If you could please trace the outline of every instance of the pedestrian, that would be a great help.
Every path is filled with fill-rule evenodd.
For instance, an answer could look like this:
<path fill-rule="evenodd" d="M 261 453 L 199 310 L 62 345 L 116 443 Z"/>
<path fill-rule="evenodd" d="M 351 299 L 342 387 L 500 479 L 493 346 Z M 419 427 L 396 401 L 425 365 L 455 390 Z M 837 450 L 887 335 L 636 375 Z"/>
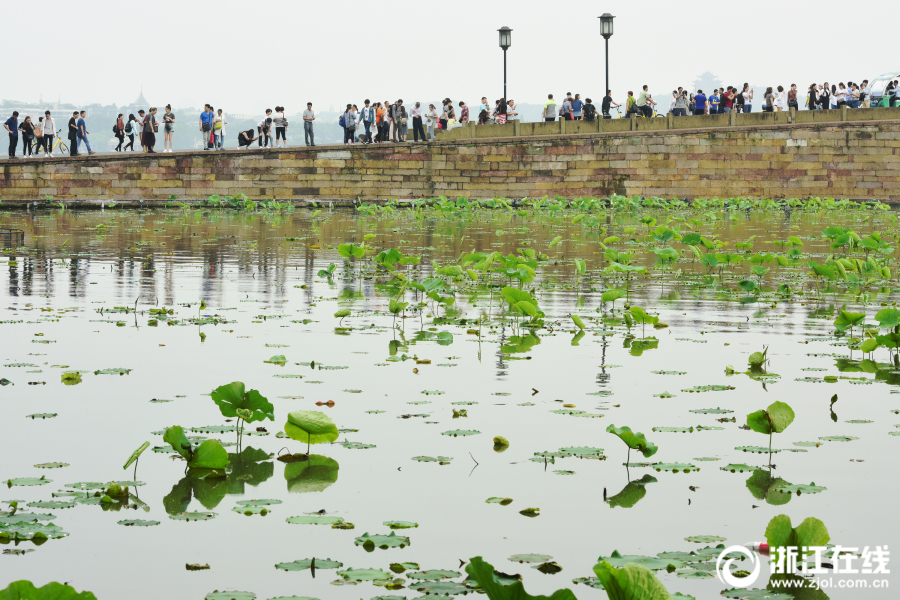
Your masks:
<path fill-rule="evenodd" d="M 821 89 L 818 97 L 819 101 L 819 105 L 821 110 L 826 110 L 830 109 L 830 90 L 827 80 L 821 87 Z"/>
<path fill-rule="evenodd" d="M 787 105 L 789 109 L 799 110 L 798 102 L 797 98 L 798 92 L 796 84 L 791 84 L 790 90 L 787 93 Z"/>
<path fill-rule="evenodd" d="M 392 142 L 398 143 L 402 141 L 401 134 L 400 122 L 403 117 L 402 100 L 398 99 L 396 103 L 393 104 L 391 112 L 391 121 L 393 126 L 391 134 L 391 138 Z"/>
<path fill-rule="evenodd" d="M 814 110 L 818 107 L 817 90 L 817 84 L 814 83 L 809 86 L 806 104 L 808 110 Z"/>
<path fill-rule="evenodd" d="M 18 143 L 19 133 L 18 135 L 19 127 L 18 118 L 19 114 L 18 111 L 13 111 L 12 116 L 4 122 L 4 126 L 8 132 L 9 138 L 8 156 L 11 160 L 16 158 L 16 151 Z"/>
<path fill-rule="evenodd" d="M 869 84 L 868 80 L 863 80 L 859 87 L 860 87 L 859 107 L 864 108 L 870 108 L 870 93 Z"/>
<path fill-rule="evenodd" d="M 156 140 L 155 135 L 158 129 L 158 124 L 155 116 L 157 111 L 157 107 L 151 107 L 148 114 L 145 119 L 144 124 L 144 141 L 147 153 L 156 153 L 154 149 Z"/>
<path fill-rule="evenodd" d="M 775 94 L 774 95 L 774 99 L 772 105 L 776 112 L 781 112 L 783 109 L 784 103 L 783 105 L 785 95 L 783 86 L 779 85 Z"/>
<path fill-rule="evenodd" d="M 481 104 L 479 108 L 479 113 L 482 111 L 486 111 L 490 114 L 490 108 L 488 104 L 487 99 L 486 97 L 482 97 L 481 102 Z"/>
<path fill-rule="evenodd" d="M 82 110 L 79 118 L 77 122 L 78 140 L 79 151 L 82 141 L 83 141 L 88 151 L 89 156 L 96 153 L 91 149 L 88 137 L 89 133 L 86 127 L 85 116 L 86 118 L 86 111 Z"/>
<path fill-rule="evenodd" d="M 708 99 L 708 114 L 713 115 L 719 113 L 720 99 L 719 90 L 714 88 L 712 95 Z"/>
<path fill-rule="evenodd" d="M 585 121 L 593 122 L 597 115 L 597 111 L 590 98 L 586 98 L 582 107 L 582 120 Z M 610 94 L 608 92 L 607 96 Z"/>
<path fill-rule="evenodd" d="M 696 94 L 694 96 L 694 110 L 693 114 L 696 116 L 703 115 L 706 113 L 706 108 L 707 98 L 704 94 L 702 90 L 698 89 Z"/>
<path fill-rule="evenodd" d="M 548 94 L 548 99 L 543 108 L 542 115 L 542 119 L 547 122 L 556 120 L 556 103 L 554 99 L 553 94 Z"/>
<path fill-rule="evenodd" d="M 355 143 L 354 136 L 359 116 L 355 109 L 354 105 L 348 104 L 344 115 L 344 128 L 345 132 L 344 137 L 344 141 L 345 145 L 352 145 Z"/>
<path fill-rule="evenodd" d="M 22 156 L 32 156 L 32 145 L 35 134 L 35 126 L 31 120 L 30 116 L 26 115 L 23 122 L 19 125 L 18 130 L 22 132 L 21 139 L 22 137 Z"/>
<path fill-rule="evenodd" d="M 507 103 L 507 120 L 509 121 L 518 120 L 518 114 L 514 99 L 510 99 Z M 468 111 L 466 111 L 466 112 L 468 116 Z"/>
<path fill-rule="evenodd" d="M 613 100 L 611 94 L 611 90 L 608 89 L 601 103 L 602 119 L 611 119 L 611 106 L 614 105 L 617 107 L 621 106 Z M 585 107 L 583 107 L 583 114 L 588 105 L 591 107 L 590 113 L 590 118 L 584 118 L 586 120 L 593 121 L 593 113 L 597 111 L 593 106 L 590 98 L 588 98 Z M 585 114 L 585 117 L 589 116 Z"/>
<path fill-rule="evenodd" d="M 648 118 L 652 116 L 653 108 L 656 103 L 650 95 L 648 85 L 643 85 L 642 90 L 637 99 L 635 104 L 638 111 L 642 112 L 645 117 Z"/>
<path fill-rule="evenodd" d="M 254 140 L 255 141 L 259 138 L 253 136 L 254 132 L 252 128 L 241 132 L 238 137 L 239 149 L 247 146 L 248 150 Z"/>
<path fill-rule="evenodd" d="M 136 129 L 136 133 L 138 136 L 141 147 L 143 152 L 145 152 L 146 148 L 144 140 L 145 138 L 144 129 L 145 115 L 145 111 L 142 109 L 138 111 L 138 116 L 135 121 Z"/>
<path fill-rule="evenodd" d="M 129 143 L 123 148 L 123 152 L 128 150 L 129 146 L 133 152 L 134 150 L 134 143 L 135 133 L 137 130 L 137 120 L 134 114 L 132 112 L 129 116 L 128 121 L 125 125 L 124 130 L 125 135 L 127 135 L 129 139 Z"/>
<path fill-rule="evenodd" d="M 271 116 L 273 111 L 267 108 L 265 112 L 265 116 L 257 125 L 257 131 L 259 135 L 258 140 L 258 147 L 268 147 L 270 138 L 269 133 L 272 121 Z"/>
<path fill-rule="evenodd" d="M 51 116 L 51 112 L 47 110 L 41 124 L 42 142 L 45 152 L 45 157 L 52 157 L 53 139 L 54 135 L 56 134 L 55 123 Z"/>
<path fill-rule="evenodd" d="M 117 117 L 115 126 L 114 127 L 114 135 L 118 140 L 118 144 L 115 149 L 116 152 L 122 152 L 125 134 L 124 132 L 125 128 L 125 124 L 123 120 L 123 113 L 119 113 Z"/>
<path fill-rule="evenodd" d="M 673 111 L 673 117 L 680 117 L 687 116 L 688 97 L 686 91 L 680 89 L 676 91 L 675 105 Z"/>
<path fill-rule="evenodd" d="M 469 122 L 470 118 L 469 108 L 465 102 L 461 101 L 459 102 L 460 112 L 460 117 L 459 122 L 465 126 Z"/>
<path fill-rule="evenodd" d="M 214 121 L 214 117 L 209 104 L 208 103 L 204 105 L 204 109 L 199 118 L 199 128 L 203 142 L 203 150 L 209 150 L 209 137 L 213 127 Z"/>
<path fill-rule="evenodd" d="M 571 121 L 573 118 L 573 99 L 569 93 L 563 102 L 561 106 L 559 115 L 561 120 L 566 120 Z"/>
<path fill-rule="evenodd" d="M 315 115 L 312 106 L 313 106 L 311 102 L 307 102 L 307 107 L 302 116 L 303 120 L 305 142 L 306 146 L 315 146 L 314 141 L 313 121 L 315 120 Z"/>
<path fill-rule="evenodd" d="M 572 114 L 573 120 L 582 120 L 583 108 L 584 102 L 580 99 L 580 94 L 576 93 L 572 102 Z"/>
<path fill-rule="evenodd" d="M 384 115 L 383 108 L 380 102 L 376 102 L 372 105 L 372 109 L 374 116 L 374 124 L 375 130 L 372 137 L 373 143 L 377 144 L 381 143 L 384 126 Z"/>
<path fill-rule="evenodd" d="M 403 103 L 402 99 L 399 99 L 397 103 L 400 109 L 399 116 L 399 142 L 406 142 L 408 134 L 408 117 L 407 110 Z M 452 111 L 452 105 L 451 107 L 451 113 Z"/>
<path fill-rule="evenodd" d="M 438 122 L 441 130 L 446 130 L 448 125 L 449 117 L 448 117 L 450 106 L 449 107 L 450 100 L 446 98 L 442 102 L 442 108 Z"/>
<path fill-rule="evenodd" d="M 224 126 L 227 125 L 227 121 L 223 113 L 222 109 L 217 109 L 217 113 L 214 119 L 214 124 L 213 128 L 214 136 L 214 147 L 219 150 L 224 150 L 224 143 L 225 131 Z"/>
<path fill-rule="evenodd" d="M 722 97 L 722 110 L 725 114 L 729 114 L 733 108 L 735 97 L 734 90 L 733 86 L 728 86 Z"/>
<path fill-rule="evenodd" d="M 846 87 L 844 83 L 840 82 L 838 86 L 837 92 L 834 94 L 837 108 L 839 109 L 842 107 L 847 105 L 848 95 Z"/>
<path fill-rule="evenodd" d="M 766 89 L 764 96 L 763 112 L 774 112 L 774 97 L 773 89 L 771 86 Z"/>
<path fill-rule="evenodd" d="M 505 98 L 501 98 L 499 101 L 499 104 L 497 112 L 496 122 L 501 125 L 506 124 L 507 120 L 507 106 Z"/>
<path fill-rule="evenodd" d="M 753 90 L 750 88 L 749 84 L 745 82 L 743 88 L 742 95 L 744 99 L 743 108 L 743 112 L 747 113 L 751 113 L 752 111 Z"/>
<path fill-rule="evenodd" d="M 668 113 L 672 113 L 674 116 L 674 110 L 677 99 L 677 98 L 679 94 L 677 90 L 673 90 L 672 95 L 672 99 L 670 102 Z"/>
<path fill-rule="evenodd" d="M 285 110 L 283 106 L 276 106 L 274 115 L 272 118 L 272 126 L 274 127 L 275 135 L 274 147 L 279 147 L 279 138 L 283 143 L 283 147 L 287 147 L 286 137 L 287 121 L 284 111 Z"/>
<path fill-rule="evenodd" d="M 419 134 L 421 133 L 422 142 L 426 142 L 427 140 L 423 126 L 422 111 L 420 103 L 416 102 L 414 107 L 410 109 L 410 115 L 413 121 L 414 135 L 414 141 L 419 142 Z"/>
<path fill-rule="evenodd" d="M 371 129 L 373 124 L 375 123 L 376 114 L 374 108 L 370 106 L 370 100 L 366 99 L 364 102 L 364 106 L 360 114 L 360 119 L 363 125 L 365 133 L 364 144 L 371 144 L 373 140 L 372 139 Z"/>
<path fill-rule="evenodd" d="M 490 119 L 490 115 L 487 110 L 482 109 L 479 113 L 477 124 L 480 125 L 487 125 Z"/>
<path fill-rule="evenodd" d="M 438 120 L 438 116 L 436 110 L 435 104 L 429 104 L 429 112 L 426 114 L 428 141 L 435 141 L 436 138 L 435 133 L 435 126 Z"/>
<path fill-rule="evenodd" d="M 172 153 L 175 122 L 175 116 L 169 103 L 165 107 L 165 114 L 163 115 L 164 131 L 164 152 Z"/>
<path fill-rule="evenodd" d="M 68 138 L 70 142 L 70 156 L 78 156 L 77 148 L 78 130 L 78 120 L 79 112 L 74 110 L 73 114 L 68 123 Z"/>

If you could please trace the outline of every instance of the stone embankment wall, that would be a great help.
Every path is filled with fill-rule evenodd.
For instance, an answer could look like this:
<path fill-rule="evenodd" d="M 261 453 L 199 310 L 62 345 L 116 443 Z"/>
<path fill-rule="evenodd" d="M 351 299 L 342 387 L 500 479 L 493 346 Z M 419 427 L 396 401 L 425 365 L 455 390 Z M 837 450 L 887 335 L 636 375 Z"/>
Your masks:
<path fill-rule="evenodd" d="M 244 194 L 253 199 L 304 200 L 373 200 L 448 197 L 605 196 L 613 194 L 698 198 L 748 196 L 774 198 L 826 197 L 891 200 L 900 199 L 900 110 L 883 108 L 644 119 L 619 119 L 590 122 L 519 123 L 463 127 L 443 132 L 435 143 L 364 146 L 179 152 L 153 155 L 138 154 L 8 161 L 0 161 L 0 200 L 8 206 L 51 197 L 53 201 L 115 202 L 126 205 L 143 200 L 145 206 L 171 200 L 201 200 L 215 193 L 221 196 Z"/>

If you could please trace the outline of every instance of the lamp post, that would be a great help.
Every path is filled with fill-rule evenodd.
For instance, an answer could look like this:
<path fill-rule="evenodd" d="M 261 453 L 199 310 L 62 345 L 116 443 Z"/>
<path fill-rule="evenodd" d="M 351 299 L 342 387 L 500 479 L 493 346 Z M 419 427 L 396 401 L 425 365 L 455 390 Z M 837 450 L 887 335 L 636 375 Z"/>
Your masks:
<path fill-rule="evenodd" d="M 511 45 L 511 34 L 512 30 L 505 26 L 498 30 L 499 34 L 499 44 L 503 51 L 504 69 L 504 73 L 503 77 L 504 81 L 504 92 L 503 97 L 505 102 L 508 98 L 507 93 L 507 86 L 506 79 L 507 81 L 506 66 L 506 51 Z"/>
<path fill-rule="evenodd" d="M 606 86 L 604 89 L 604 97 L 609 89 L 609 72 L 608 49 L 608 40 L 613 34 L 613 20 L 615 17 L 609 13 L 605 13 L 599 17 L 600 21 L 601 31 L 600 30 L 602 36 L 605 40 L 606 60 Z"/>

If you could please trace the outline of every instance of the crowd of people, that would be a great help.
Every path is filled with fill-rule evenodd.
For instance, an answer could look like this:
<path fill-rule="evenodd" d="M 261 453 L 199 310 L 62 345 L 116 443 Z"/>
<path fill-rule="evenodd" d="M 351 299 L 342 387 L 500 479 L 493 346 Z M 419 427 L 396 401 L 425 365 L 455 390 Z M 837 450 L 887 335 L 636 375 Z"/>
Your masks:
<path fill-rule="evenodd" d="M 408 128 L 412 125 L 414 142 L 430 142 L 436 139 L 435 131 L 466 125 L 470 120 L 469 106 L 461 100 L 455 107 L 450 98 L 444 98 L 439 109 L 432 103 L 426 109 L 417 101 L 408 110 L 403 100 L 375 102 L 366 99 L 361 109 L 355 104 L 348 104 L 339 119 L 345 145 L 408 142 Z M 767 88 L 761 100 L 762 112 L 775 112 L 800 108 L 801 101 L 808 110 L 870 107 L 871 88 L 867 79 L 860 83 L 810 84 L 803 98 L 795 83 L 786 90 L 781 86 Z M 160 116 L 155 106 L 127 117 L 120 113 L 112 127 L 113 136 L 117 139 L 116 152 L 135 151 L 136 137 L 143 152 L 155 153 L 160 124 L 163 129 L 163 152 L 172 152 L 176 118 L 170 104 Z M 754 90 L 745 82 L 741 88 L 730 86 L 715 88 L 707 94 L 702 90 L 691 93 L 681 87 L 673 90 L 667 112 L 676 116 L 753 112 Z M 14 159 L 21 139 L 23 157 L 39 156 L 52 157 L 55 149 L 63 146 L 53 139 L 61 134 L 48 109 L 35 123 L 28 114 L 20 122 L 17 110 L 3 124 L 9 135 L 9 158 Z M 612 90 L 607 90 L 599 110 L 590 99 L 568 93 L 558 103 L 550 93 L 541 113 L 544 121 L 610 119 L 612 107 L 624 106 L 612 100 Z M 252 128 L 238 133 L 238 148 L 250 147 L 254 141 L 261 147 L 287 147 L 288 120 L 283 105 L 266 110 L 264 117 Z M 206 104 L 198 120 L 204 150 L 224 150 L 226 119 L 222 110 Z M 477 111 L 477 124 L 503 124 L 519 118 L 515 100 L 500 98 L 491 103 L 483 96 Z M 95 154 L 90 144 L 85 111 L 74 111 L 68 122 L 67 135 L 70 156 L 80 156 L 82 142 L 89 156 Z M 627 116 L 653 116 L 657 103 L 646 84 L 637 95 L 628 90 L 624 105 Z M 313 125 L 316 118 L 312 103 L 308 102 L 302 116 L 305 146 L 315 146 Z M 879 106 L 900 106 L 900 81 L 894 80 L 886 84 Z"/>

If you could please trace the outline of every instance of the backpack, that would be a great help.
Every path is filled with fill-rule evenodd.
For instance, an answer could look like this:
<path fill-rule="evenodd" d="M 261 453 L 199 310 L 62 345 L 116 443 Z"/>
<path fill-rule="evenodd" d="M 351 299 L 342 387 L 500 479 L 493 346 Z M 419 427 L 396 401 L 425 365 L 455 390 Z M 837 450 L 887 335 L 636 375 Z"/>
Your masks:
<path fill-rule="evenodd" d="M 112 126 L 112 132 L 115 134 L 113 135 L 118 135 L 119 131 L 118 130 L 117 123 Z"/>
<path fill-rule="evenodd" d="M 132 121 L 129 121 L 126 125 L 124 131 L 127 134 L 131 134 L 133 130 L 133 128 Z"/>
<path fill-rule="evenodd" d="M 342 127 L 346 127 L 345 122 L 344 116 L 342 115 L 339 119 L 339 125 Z"/>
<path fill-rule="evenodd" d="M 595 114 L 595 107 L 591 104 L 585 104 L 583 107 L 583 112 L 585 120 L 592 120 Z"/>

